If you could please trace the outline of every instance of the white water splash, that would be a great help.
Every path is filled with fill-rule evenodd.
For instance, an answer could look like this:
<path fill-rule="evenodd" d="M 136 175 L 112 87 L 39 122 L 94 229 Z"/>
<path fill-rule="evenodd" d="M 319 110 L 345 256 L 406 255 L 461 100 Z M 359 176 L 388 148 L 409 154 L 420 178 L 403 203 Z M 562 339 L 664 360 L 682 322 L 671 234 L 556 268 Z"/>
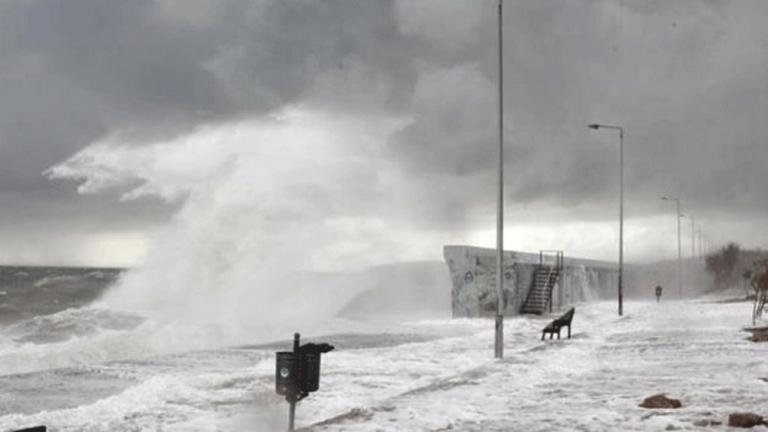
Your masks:
<path fill-rule="evenodd" d="M 322 115 L 305 109 L 290 109 L 267 119 L 201 128 L 185 136 L 166 141 L 140 144 L 127 142 L 116 134 L 88 147 L 46 172 L 50 178 L 78 180 L 80 193 L 96 193 L 121 189 L 123 201 L 152 196 L 183 204 L 169 225 L 156 232 L 143 265 L 124 274 L 119 282 L 95 306 L 136 313 L 167 326 L 220 326 L 227 331 L 198 332 L 207 340 L 190 342 L 190 347 L 218 346 L 224 343 L 250 342 L 266 328 L 300 328 L 335 315 L 360 288 L 344 282 L 344 277 L 328 278 L 299 276 L 304 272 L 335 270 L 357 270 L 369 264 L 399 258 L 407 244 L 392 240 L 397 227 L 382 220 L 378 213 L 395 202 L 402 185 L 398 169 L 380 157 L 388 136 L 400 126 L 395 120 L 364 121 Z"/>

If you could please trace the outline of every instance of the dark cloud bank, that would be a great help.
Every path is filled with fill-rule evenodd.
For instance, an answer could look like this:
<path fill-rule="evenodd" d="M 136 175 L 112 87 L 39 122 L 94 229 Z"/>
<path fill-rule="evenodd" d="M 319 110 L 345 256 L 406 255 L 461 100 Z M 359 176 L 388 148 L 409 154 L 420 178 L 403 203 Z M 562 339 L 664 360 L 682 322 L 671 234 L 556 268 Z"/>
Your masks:
<path fill-rule="evenodd" d="M 140 230 L 166 221 L 178 206 L 147 198 L 116 204 L 117 191 L 96 196 L 79 196 L 71 183 L 48 180 L 40 173 L 95 141 L 118 131 L 135 143 L 177 136 L 200 126 L 262 116 L 291 104 L 309 104 L 340 116 L 389 116 L 405 119 L 406 124 L 389 138 L 384 156 L 402 168 L 419 198 L 406 208 L 380 210 L 407 227 L 451 231 L 473 228 L 470 214 L 493 204 L 496 87 L 495 1 L 211 0 L 8 0 L 0 3 L 0 211 L 5 239 L 14 245 L 35 232 L 35 237 L 53 239 L 64 234 Z M 505 66 L 508 148 L 506 163 L 510 217 L 522 220 L 554 219 L 609 220 L 615 217 L 617 158 L 614 135 L 589 131 L 585 125 L 594 121 L 626 125 L 627 207 L 634 217 L 670 212 L 659 195 L 683 196 L 685 208 L 724 232 L 716 235 L 752 244 L 768 241 L 759 231 L 766 210 L 768 111 L 768 4 L 760 1 L 619 2 L 617 1 L 506 1 L 505 6 Z"/>

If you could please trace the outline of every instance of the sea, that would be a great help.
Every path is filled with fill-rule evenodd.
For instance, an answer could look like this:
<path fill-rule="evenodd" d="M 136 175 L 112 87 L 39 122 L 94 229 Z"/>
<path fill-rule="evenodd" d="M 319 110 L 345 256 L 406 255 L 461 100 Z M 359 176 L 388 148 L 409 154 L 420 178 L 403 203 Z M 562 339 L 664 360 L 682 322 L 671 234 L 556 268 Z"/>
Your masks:
<path fill-rule="evenodd" d="M 132 311 L 105 299 L 128 272 L 115 268 L 87 268 L 0 266 L 0 432 L 45 424 L 55 431 L 142 431 L 169 430 L 202 431 L 246 427 L 250 430 L 281 430 L 286 427 L 285 401 L 274 392 L 275 351 L 291 350 L 293 332 L 301 332 L 303 342 L 327 342 L 337 347 L 335 353 L 385 350 L 456 335 L 447 316 L 449 294 L 447 272 L 442 262 L 425 264 L 375 268 L 363 274 L 341 275 L 306 275 L 295 280 L 324 280 L 324 288 L 313 285 L 312 292 L 322 292 L 312 304 L 323 303 L 319 298 L 334 297 L 338 306 L 333 313 L 313 321 L 274 323 L 273 314 L 267 321 L 254 320 L 248 325 L 236 321 L 229 323 L 202 321 L 189 322 L 175 316 L 164 321 L 150 312 Z M 388 295 L 391 303 L 400 301 L 399 315 L 378 316 Z M 335 413 L 333 403 L 317 414 L 321 419 Z M 402 290 L 382 289 L 387 283 L 398 280 Z M 329 295 L 322 290 L 335 290 L 339 295 Z M 415 311 L 414 302 L 426 306 Z M 414 286 L 414 280 L 421 280 L 421 286 Z"/>

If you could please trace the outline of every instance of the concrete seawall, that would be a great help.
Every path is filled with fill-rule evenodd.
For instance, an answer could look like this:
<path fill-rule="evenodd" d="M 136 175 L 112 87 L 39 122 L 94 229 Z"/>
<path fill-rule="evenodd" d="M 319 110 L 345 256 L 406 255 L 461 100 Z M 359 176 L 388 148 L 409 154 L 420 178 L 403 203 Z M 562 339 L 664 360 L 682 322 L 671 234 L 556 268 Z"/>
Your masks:
<path fill-rule="evenodd" d="M 444 257 L 450 273 L 452 285 L 452 317 L 488 317 L 496 315 L 496 250 L 471 246 L 447 245 L 444 249 Z M 618 276 L 617 263 L 576 258 L 565 256 L 562 276 L 553 290 L 553 310 L 561 309 L 576 302 L 615 297 Z M 540 262 L 540 255 L 515 251 L 505 251 L 503 263 L 504 276 L 505 316 L 518 315 L 532 285 L 534 273 Z M 544 256 L 545 263 L 552 258 Z M 625 267 L 625 280 L 628 275 Z"/>

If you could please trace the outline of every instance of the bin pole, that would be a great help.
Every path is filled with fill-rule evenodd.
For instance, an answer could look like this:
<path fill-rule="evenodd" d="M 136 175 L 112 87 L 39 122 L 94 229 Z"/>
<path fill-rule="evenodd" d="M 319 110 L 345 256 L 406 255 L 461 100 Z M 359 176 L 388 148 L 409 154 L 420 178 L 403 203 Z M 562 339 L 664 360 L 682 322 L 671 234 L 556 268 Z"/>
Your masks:
<path fill-rule="evenodd" d="M 294 424 L 295 414 L 296 402 L 292 400 L 292 401 L 289 402 L 289 416 L 288 431 L 294 431 Z"/>
<path fill-rule="evenodd" d="M 294 431 L 294 426 L 296 403 L 296 397 L 299 395 L 292 395 L 289 400 L 289 412 L 288 427 L 288 431 Z M 296 356 L 295 357 L 296 361 L 300 362 L 298 355 L 300 348 L 300 335 L 297 331 L 294 335 L 293 351 Z"/>

